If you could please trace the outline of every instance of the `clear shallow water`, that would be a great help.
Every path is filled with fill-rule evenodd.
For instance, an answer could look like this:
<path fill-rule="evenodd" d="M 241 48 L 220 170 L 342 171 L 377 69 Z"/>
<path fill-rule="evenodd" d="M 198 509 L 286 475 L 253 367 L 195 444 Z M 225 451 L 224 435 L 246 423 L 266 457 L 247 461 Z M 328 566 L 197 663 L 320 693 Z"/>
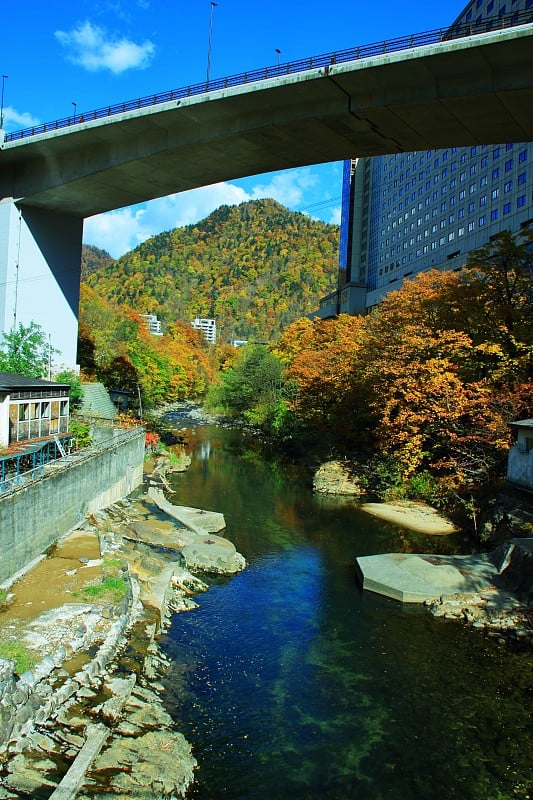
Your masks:
<path fill-rule="evenodd" d="M 493 800 L 526 796 L 528 752 L 528 662 L 526 656 L 514 654 L 462 626 L 433 620 L 420 608 L 401 605 L 358 589 L 353 563 L 355 556 L 400 549 L 421 552 L 459 551 L 465 544 L 457 537 L 430 537 L 407 533 L 358 512 L 351 503 L 313 497 L 308 476 L 299 469 L 265 461 L 238 433 L 212 428 L 196 428 L 193 464 L 187 473 L 174 476 L 172 501 L 224 512 L 228 535 L 248 560 L 248 569 L 233 578 L 220 580 L 198 599 L 200 609 L 175 616 L 162 645 L 174 662 L 166 683 L 166 705 L 190 743 L 200 764 L 197 782 L 189 796 L 206 800 L 253 798 L 259 800 L 311 800 L 315 798 L 371 800 Z"/>

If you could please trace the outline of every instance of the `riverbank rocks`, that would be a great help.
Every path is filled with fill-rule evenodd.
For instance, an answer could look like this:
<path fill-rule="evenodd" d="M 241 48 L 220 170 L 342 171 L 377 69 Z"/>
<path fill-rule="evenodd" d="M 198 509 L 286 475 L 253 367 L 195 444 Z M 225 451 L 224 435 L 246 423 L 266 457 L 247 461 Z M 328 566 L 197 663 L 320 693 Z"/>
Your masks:
<path fill-rule="evenodd" d="M 515 597 L 510 593 L 490 586 L 486 590 L 471 594 L 457 593 L 427 600 L 426 605 L 434 617 L 463 622 L 479 630 L 502 643 L 507 643 L 520 648 L 531 648 L 533 644 L 533 632 L 531 624 L 531 615 L 527 608 Z"/>
<path fill-rule="evenodd" d="M 216 512 L 182 506 L 176 506 L 170 503 L 159 489 L 151 486 L 147 494 L 162 511 L 180 523 L 184 527 L 175 531 L 174 539 L 182 539 L 182 546 L 181 553 L 189 570 L 215 574 L 233 574 L 243 570 L 246 565 L 245 559 L 236 549 L 232 542 L 225 538 L 214 534 L 225 528 L 225 521 L 223 515 Z M 141 530 L 137 524 L 136 531 Z"/>
<path fill-rule="evenodd" d="M 103 781 L 112 790 L 96 796 L 101 797 L 134 797 L 138 800 L 153 800 L 159 798 L 181 797 L 193 779 L 196 762 L 192 755 L 190 746 L 182 734 L 168 729 L 158 731 L 154 730 L 136 738 L 122 737 L 113 741 L 110 745 L 97 759 L 89 776 L 97 785 Z M 78 800 L 88 800 L 87 795 L 81 794 Z"/>
<path fill-rule="evenodd" d="M 313 480 L 313 488 L 316 493 L 339 495 L 356 497 L 360 497 L 364 492 L 356 475 L 354 475 L 348 462 L 340 461 L 331 461 L 322 464 L 315 474 Z"/>
<path fill-rule="evenodd" d="M 223 514 L 193 508 L 172 506 L 152 483 L 158 502 L 151 495 L 122 500 L 92 515 L 42 563 L 44 575 L 32 569 L 30 585 L 17 583 L 12 617 L 4 617 L 4 630 L 39 660 L 32 670 L 18 675 L 14 659 L 0 660 L 0 751 L 3 767 L 0 776 L 0 799 L 46 796 L 58 800 L 160 800 L 183 797 L 194 776 L 196 761 L 185 738 L 174 729 L 174 723 L 161 703 L 162 681 L 171 665 L 156 641 L 169 623 L 171 613 L 198 607 L 193 596 L 209 587 L 190 571 L 228 575 L 245 568 L 245 562 L 232 543 L 216 533 L 226 527 Z M 179 461 L 163 459 L 157 465 L 157 485 L 171 492 L 164 474 L 174 467 L 187 467 L 188 457 Z M 109 589 L 101 590 L 107 567 L 112 577 L 127 583 L 126 595 L 120 600 Z"/>

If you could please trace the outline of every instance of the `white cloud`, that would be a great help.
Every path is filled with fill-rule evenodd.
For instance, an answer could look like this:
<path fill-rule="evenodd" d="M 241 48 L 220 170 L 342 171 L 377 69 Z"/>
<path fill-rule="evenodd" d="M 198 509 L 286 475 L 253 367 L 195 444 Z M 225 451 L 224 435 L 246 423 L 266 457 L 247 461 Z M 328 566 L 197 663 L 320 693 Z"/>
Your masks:
<path fill-rule="evenodd" d="M 303 169 L 297 170 L 290 170 L 274 174 L 267 183 L 262 184 L 258 184 L 253 188 L 252 195 L 253 199 L 258 199 L 266 197 L 271 197 L 287 207 L 292 207 L 301 205 L 306 194 L 314 187 L 318 184 L 318 177 L 309 169 Z"/>
<path fill-rule="evenodd" d="M 35 117 L 28 112 L 19 112 L 11 106 L 7 106 L 3 108 L 4 124 L 4 130 L 15 130 L 32 127 L 40 124 L 39 119 Z"/>
<path fill-rule="evenodd" d="M 106 250 L 115 258 L 132 249 L 145 240 L 163 231 L 196 223 L 222 205 L 236 205 L 246 201 L 264 198 L 272 198 L 288 207 L 305 210 L 306 204 L 310 203 L 310 210 L 314 216 L 313 205 L 323 205 L 323 199 L 331 190 L 327 181 L 327 188 L 322 184 L 318 171 L 310 168 L 303 168 L 244 179 L 234 183 L 223 182 L 157 199 L 144 204 L 117 210 L 88 218 L 84 226 L 84 242 L 95 245 Z M 334 223 L 340 221 L 340 207 L 328 211 Z"/>
<path fill-rule="evenodd" d="M 87 21 L 70 31 L 63 31 L 59 30 L 55 32 L 56 39 L 67 49 L 67 59 L 91 72 L 102 70 L 109 70 L 115 74 L 119 74 L 129 69 L 136 68 L 143 69 L 147 67 L 155 52 L 155 45 L 149 40 L 139 44 L 124 38 L 120 38 L 109 34 L 102 28 Z"/>
<path fill-rule="evenodd" d="M 341 223 L 341 218 L 342 210 L 341 206 L 337 206 L 331 210 L 331 214 L 329 222 L 333 224 L 340 225 Z"/>

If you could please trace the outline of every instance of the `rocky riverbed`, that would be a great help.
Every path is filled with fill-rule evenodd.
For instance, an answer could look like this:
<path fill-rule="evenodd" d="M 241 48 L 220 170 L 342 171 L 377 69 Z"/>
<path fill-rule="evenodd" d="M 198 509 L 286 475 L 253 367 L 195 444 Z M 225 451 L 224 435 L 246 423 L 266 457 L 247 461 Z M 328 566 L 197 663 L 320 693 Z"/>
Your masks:
<path fill-rule="evenodd" d="M 532 518 L 530 505 L 521 499 L 503 496 L 494 503 L 493 519 L 484 523 L 489 539 L 495 530 L 502 531 L 503 523 L 508 523 L 503 534 L 504 540 L 487 557 L 492 565 L 491 576 L 482 590 L 444 594 L 438 591 L 438 585 L 428 587 L 425 605 L 434 617 L 461 622 L 481 630 L 501 643 L 528 649 L 533 645 L 533 539 L 530 535 Z M 457 529 L 451 522 L 425 503 L 410 501 L 393 503 L 360 503 L 359 507 L 367 513 L 407 529 L 426 534 L 439 536 L 453 534 Z M 313 483 L 314 491 L 322 494 L 343 495 L 361 501 L 364 497 L 364 492 L 350 462 L 332 461 L 321 465 L 315 474 Z M 415 560 L 426 559 L 434 564 L 439 562 L 438 557 L 411 555 L 405 558 Z M 398 596 L 386 590 L 381 592 L 391 597 Z M 386 569 L 384 584 L 389 584 Z M 389 554 L 390 559 L 398 558 L 397 554 Z M 375 556 L 384 560 L 388 556 Z M 391 574 L 392 584 L 395 577 Z"/>
<path fill-rule="evenodd" d="M 222 515 L 197 509 L 176 509 L 162 495 L 168 469 L 187 469 L 187 456 L 158 458 L 147 474 L 146 492 L 136 500 L 126 499 L 94 515 L 10 589 L 0 621 L 0 639 L 14 658 L 0 658 L 0 799 L 50 797 L 54 800 L 125 800 L 132 797 L 152 800 L 181 797 L 194 778 L 196 762 L 188 743 L 174 727 L 160 700 L 160 679 L 169 667 L 157 643 L 172 613 L 195 609 L 194 595 L 206 589 L 210 574 L 232 573 L 244 568 L 246 562 L 227 539 L 219 535 L 225 524 Z"/>

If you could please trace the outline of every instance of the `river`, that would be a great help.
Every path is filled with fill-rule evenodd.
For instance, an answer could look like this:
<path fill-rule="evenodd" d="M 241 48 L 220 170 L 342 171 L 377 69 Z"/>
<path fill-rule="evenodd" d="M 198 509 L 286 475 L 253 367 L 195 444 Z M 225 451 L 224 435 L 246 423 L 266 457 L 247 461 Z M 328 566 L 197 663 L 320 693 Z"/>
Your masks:
<path fill-rule="evenodd" d="M 237 431 L 201 425 L 188 433 L 194 457 L 189 471 L 172 477 L 172 502 L 220 511 L 226 516 L 227 535 L 249 562 L 246 570 L 233 578 L 215 580 L 194 611 L 175 615 L 161 645 L 173 663 L 165 682 L 165 702 L 177 725 L 191 743 L 200 768 L 189 796 L 201 800 L 504 800 L 527 797 L 529 659 L 456 623 L 433 619 L 423 608 L 404 605 L 360 590 L 353 565 L 356 556 L 391 551 L 464 552 L 467 544 L 461 536 L 433 537 L 411 533 L 363 514 L 351 501 L 313 496 L 308 471 L 264 456 L 253 441 Z"/>

